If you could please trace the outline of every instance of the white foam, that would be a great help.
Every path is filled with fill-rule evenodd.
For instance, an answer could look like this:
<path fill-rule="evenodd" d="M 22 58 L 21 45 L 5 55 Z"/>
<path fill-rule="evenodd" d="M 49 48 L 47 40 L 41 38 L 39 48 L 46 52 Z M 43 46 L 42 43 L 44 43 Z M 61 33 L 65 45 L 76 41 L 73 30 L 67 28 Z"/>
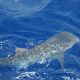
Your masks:
<path fill-rule="evenodd" d="M 32 78 L 35 76 L 36 72 L 32 71 L 34 72 L 24 72 L 19 75 L 20 76 L 15 77 L 15 79 L 21 79 L 25 77 Z"/>

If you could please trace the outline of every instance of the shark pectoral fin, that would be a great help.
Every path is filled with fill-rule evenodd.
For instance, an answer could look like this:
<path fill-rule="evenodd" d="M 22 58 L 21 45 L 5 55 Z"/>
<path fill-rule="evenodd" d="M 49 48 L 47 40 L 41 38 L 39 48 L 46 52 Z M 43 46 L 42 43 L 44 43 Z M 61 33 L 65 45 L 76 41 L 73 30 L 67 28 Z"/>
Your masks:
<path fill-rule="evenodd" d="M 59 61 L 63 70 L 64 66 L 64 52 L 59 52 L 59 54 L 54 57 L 58 60 L 59 60 Z"/>

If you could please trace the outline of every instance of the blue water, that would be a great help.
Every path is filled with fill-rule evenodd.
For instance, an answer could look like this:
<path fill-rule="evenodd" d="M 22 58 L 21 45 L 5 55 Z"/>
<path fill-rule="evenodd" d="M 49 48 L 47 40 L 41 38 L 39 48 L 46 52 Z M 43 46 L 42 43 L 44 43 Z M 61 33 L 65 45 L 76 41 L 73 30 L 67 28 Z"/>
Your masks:
<path fill-rule="evenodd" d="M 33 2 L 29 5 L 24 7 L 22 6 L 18 6 L 21 7 L 17 11 L 15 10 L 19 8 L 17 7 L 16 7 L 15 3 L 10 0 L 9 1 L 1 0 L 0 3 L 0 57 L 6 57 L 9 55 L 15 55 L 15 51 L 16 47 L 25 48 L 31 48 L 36 45 L 37 45 L 41 42 L 44 41 L 53 36 L 58 32 L 67 31 L 72 33 L 78 37 L 80 37 L 80 1 L 78 0 L 46 0 L 50 2 L 44 2 L 45 0 L 41 0 L 41 1 L 45 3 L 39 7 L 38 8 L 33 6 L 34 4 L 38 6 L 39 6 L 40 2 L 36 2 L 36 0 L 34 0 L 35 2 L 35 3 Z M 36 63 L 32 65 L 31 64 L 28 68 L 19 70 L 12 66 L 4 66 L 0 65 L 0 80 L 80 80 L 80 64 L 76 62 L 76 61 L 72 56 L 71 58 L 70 54 L 75 56 L 78 61 L 80 62 L 80 43 L 76 43 L 73 47 L 64 53 L 65 58 L 64 56 L 65 61 L 64 65 L 64 69 L 62 69 L 59 61 L 58 60 L 54 60 L 46 61 L 46 62 L 42 64 Z M 28 3 L 24 0 L 21 2 L 25 4 L 22 5 L 24 5 Z M 27 6 L 31 6 L 32 4 L 32 7 L 31 8 Z M 5 6 L 3 5 L 7 5 L 7 7 Z M 18 0 L 14 0 L 16 1 Z M 24 8 L 21 8 L 22 7 Z M 31 9 L 32 8 L 34 9 Z M 38 9 L 35 9 L 36 8 Z"/>

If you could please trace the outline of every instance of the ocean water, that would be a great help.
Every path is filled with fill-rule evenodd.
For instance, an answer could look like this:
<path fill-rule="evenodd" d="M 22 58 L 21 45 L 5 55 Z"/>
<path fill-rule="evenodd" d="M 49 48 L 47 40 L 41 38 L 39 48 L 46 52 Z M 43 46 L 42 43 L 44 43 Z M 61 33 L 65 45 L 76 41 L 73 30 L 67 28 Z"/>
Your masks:
<path fill-rule="evenodd" d="M 65 31 L 70 32 L 77 36 L 78 37 L 80 37 L 80 1 L 78 0 L 33 0 L 25 1 L 27 0 L 0 0 L 0 58 L 4 57 L 11 56 L 15 55 L 15 51 L 16 47 L 19 48 L 31 48 L 37 45 L 53 36 L 57 33 Z M 40 63 L 36 63 L 25 68 L 19 69 L 18 70 L 15 66 L 5 65 L 6 66 L 0 65 L 0 80 L 80 80 L 80 42 L 78 42 L 71 48 L 64 53 L 64 68 L 62 68 L 60 63 L 59 61 L 54 59 L 48 60 L 45 62 L 41 64 Z"/>

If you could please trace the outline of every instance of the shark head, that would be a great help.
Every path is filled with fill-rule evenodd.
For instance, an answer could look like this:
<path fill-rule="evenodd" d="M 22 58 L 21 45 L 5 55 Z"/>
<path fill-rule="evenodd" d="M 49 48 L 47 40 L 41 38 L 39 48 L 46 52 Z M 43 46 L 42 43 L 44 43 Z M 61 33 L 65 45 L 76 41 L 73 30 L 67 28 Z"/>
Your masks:
<path fill-rule="evenodd" d="M 69 32 L 62 32 L 60 33 L 55 35 L 53 41 L 54 45 L 58 46 L 60 49 L 64 51 L 72 47 L 75 43 L 79 42 L 79 38 L 75 35 Z"/>

